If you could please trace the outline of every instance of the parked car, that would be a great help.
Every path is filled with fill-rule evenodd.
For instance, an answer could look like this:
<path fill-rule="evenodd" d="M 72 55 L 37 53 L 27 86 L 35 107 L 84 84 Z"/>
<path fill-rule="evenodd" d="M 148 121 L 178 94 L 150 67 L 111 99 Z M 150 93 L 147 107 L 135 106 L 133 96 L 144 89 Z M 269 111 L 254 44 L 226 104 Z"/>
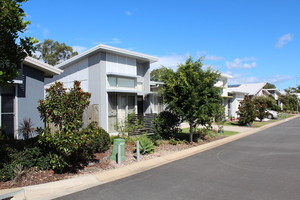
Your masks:
<path fill-rule="evenodd" d="M 273 110 L 266 110 L 268 120 L 269 119 L 277 119 L 278 117 L 278 112 Z"/>

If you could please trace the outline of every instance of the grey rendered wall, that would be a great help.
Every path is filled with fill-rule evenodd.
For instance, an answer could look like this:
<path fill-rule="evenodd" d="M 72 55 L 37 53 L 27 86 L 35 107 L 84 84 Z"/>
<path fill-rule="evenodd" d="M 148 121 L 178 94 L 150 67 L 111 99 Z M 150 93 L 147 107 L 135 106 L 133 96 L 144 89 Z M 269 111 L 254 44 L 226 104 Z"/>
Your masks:
<path fill-rule="evenodd" d="M 107 102 L 106 81 L 106 54 L 104 53 L 99 53 L 89 57 L 88 60 L 89 72 L 88 70 L 89 91 L 91 94 L 91 105 L 94 104 L 98 104 L 99 106 L 99 117 L 100 121 L 99 125 L 108 132 L 108 107 Z"/>
<path fill-rule="evenodd" d="M 31 118 L 32 122 L 34 123 L 34 127 L 44 127 L 44 123 L 43 122 L 40 118 L 40 114 L 38 110 L 37 109 L 39 100 L 44 99 L 44 74 L 43 72 L 30 67 L 29 67 L 25 65 L 23 67 L 23 84 L 19 84 L 17 88 L 18 115 L 17 119 L 18 127 L 23 121 L 23 119 L 27 118 Z"/>

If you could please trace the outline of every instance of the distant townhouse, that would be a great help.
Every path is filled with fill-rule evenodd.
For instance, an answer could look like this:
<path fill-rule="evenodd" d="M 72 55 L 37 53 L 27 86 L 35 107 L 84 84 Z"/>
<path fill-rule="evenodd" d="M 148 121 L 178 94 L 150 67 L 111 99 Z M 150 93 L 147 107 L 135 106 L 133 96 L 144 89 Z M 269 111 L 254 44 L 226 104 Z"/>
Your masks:
<path fill-rule="evenodd" d="M 244 98 L 247 95 L 251 97 L 258 96 L 273 96 L 273 97 L 276 101 L 277 105 L 281 107 L 282 109 L 282 104 L 279 99 L 280 91 L 275 88 L 273 89 L 264 89 L 265 84 L 267 83 L 253 83 L 251 84 L 245 84 L 229 85 L 227 89 L 227 91 L 228 95 L 232 97 L 228 99 L 228 114 L 229 116 L 238 117 L 237 110 L 238 112 L 238 107 L 240 103 Z"/>
<path fill-rule="evenodd" d="M 3 133 L 11 138 L 22 139 L 18 133 L 18 126 L 22 123 L 24 119 L 31 119 L 34 127 L 44 127 L 44 123 L 40 118 L 40 114 L 37 109 L 39 100 L 44 98 L 44 81 L 46 77 L 49 78 L 62 73 L 62 70 L 56 68 L 52 66 L 30 57 L 26 57 L 22 63 L 20 74 L 11 84 L 6 87 L 0 87 L 0 114 L 0 126 Z"/>

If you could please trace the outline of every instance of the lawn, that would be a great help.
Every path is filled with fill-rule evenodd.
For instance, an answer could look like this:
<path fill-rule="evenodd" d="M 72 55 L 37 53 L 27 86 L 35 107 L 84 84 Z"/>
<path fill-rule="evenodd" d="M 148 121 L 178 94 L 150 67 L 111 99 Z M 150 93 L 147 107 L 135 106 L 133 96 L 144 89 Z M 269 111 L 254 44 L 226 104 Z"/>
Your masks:
<path fill-rule="evenodd" d="M 240 132 L 228 131 L 225 130 L 224 133 L 219 133 L 218 135 L 227 137 L 233 135 L 237 134 Z M 183 128 L 182 130 L 182 134 L 186 134 L 185 135 L 189 134 L 189 128 Z"/>

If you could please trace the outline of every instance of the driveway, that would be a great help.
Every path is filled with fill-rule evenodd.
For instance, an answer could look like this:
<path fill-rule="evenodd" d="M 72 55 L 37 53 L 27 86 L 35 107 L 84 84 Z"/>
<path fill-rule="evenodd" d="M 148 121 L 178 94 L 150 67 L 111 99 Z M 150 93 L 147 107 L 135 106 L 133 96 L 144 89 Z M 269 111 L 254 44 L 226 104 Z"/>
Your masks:
<path fill-rule="evenodd" d="M 158 167 L 123 179 L 75 193 L 58 199 L 97 199 L 113 200 L 120 199 L 141 200 L 156 200 L 160 199 L 167 200 L 185 199 L 222 200 L 248 200 L 252 199 L 267 200 L 279 200 L 300 199 L 300 121 L 300 117 L 282 124 L 268 129 L 258 133 L 239 140 L 193 156 Z"/>

